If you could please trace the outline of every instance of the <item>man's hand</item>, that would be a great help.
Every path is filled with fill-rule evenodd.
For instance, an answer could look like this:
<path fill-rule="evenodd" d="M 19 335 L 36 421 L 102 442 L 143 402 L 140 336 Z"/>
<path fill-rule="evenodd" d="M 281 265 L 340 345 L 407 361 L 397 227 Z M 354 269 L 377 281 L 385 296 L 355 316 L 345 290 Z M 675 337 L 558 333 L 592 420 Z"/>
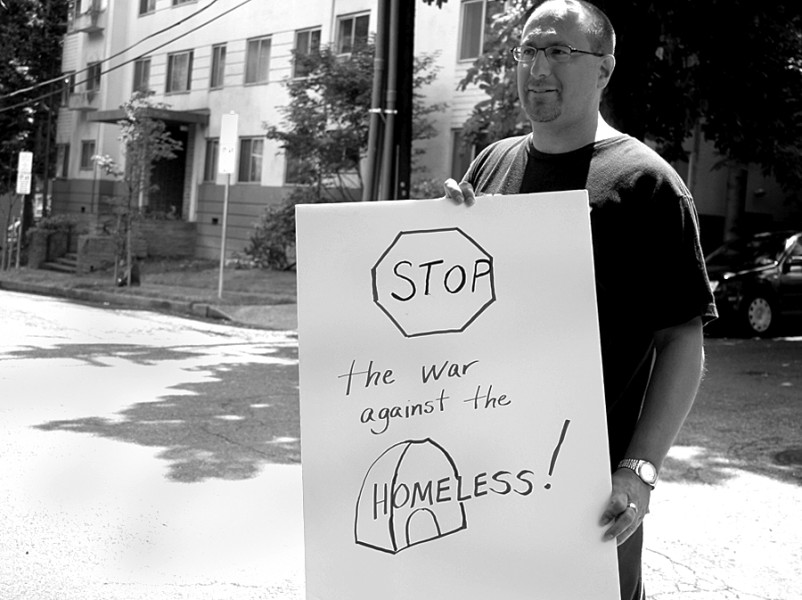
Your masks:
<path fill-rule="evenodd" d="M 464 204 L 467 206 L 472 206 L 475 202 L 476 197 L 473 188 L 471 184 L 466 182 L 461 184 L 453 179 L 447 179 L 444 183 L 444 189 L 446 197 L 458 204 Z"/>
<path fill-rule="evenodd" d="M 621 545 L 635 532 L 648 512 L 651 488 L 640 480 L 635 473 L 628 469 L 618 469 L 612 475 L 612 492 L 610 501 L 601 519 L 601 526 L 611 524 L 604 534 L 605 540 L 617 539 L 617 544 Z"/>

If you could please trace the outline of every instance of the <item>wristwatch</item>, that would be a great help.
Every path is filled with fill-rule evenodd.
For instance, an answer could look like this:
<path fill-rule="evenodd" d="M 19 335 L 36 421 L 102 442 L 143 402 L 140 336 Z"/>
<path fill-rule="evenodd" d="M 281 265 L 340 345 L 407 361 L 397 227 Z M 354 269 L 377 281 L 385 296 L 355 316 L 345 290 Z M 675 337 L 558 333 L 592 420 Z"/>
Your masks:
<path fill-rule="evenodd" d="M 656 467 L 650 462 L 646 460 L 634 459 L 624 459 L 618 463 L 618 468 L 624 468 L 632 470 L 643 482 L 651 488 L 654 489 L 656 483 L 658 478 L 658 473 Z"/>

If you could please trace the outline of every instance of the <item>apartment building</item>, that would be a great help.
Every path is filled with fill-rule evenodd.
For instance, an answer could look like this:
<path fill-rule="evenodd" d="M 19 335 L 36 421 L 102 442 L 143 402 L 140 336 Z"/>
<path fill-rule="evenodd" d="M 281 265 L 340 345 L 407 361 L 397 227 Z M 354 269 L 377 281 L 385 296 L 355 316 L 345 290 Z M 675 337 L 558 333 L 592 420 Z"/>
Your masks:
<path fill-rule="evenodd" d="M 58 123 L 58 167 L 53 189 L 53 212 L 84 215 L 89 221 L 109 211 L 111 197 L 121 192 L 113 180 L 99 170 L 92 157 L 99 154 L 122 160 L 119 142 L 120 105 L 137 89 L 153 90 L 152 100 L 169 106 L 158 114 L 183 148 L 178 158 L 158 164 L 153 178 L 158 187 L 146 200 L 150 213 L 185 223 L 192 232 L 196 257 L 219 257 L 225 180 L 216 174 L 222 114 L 233 112 L 239 114 L 237 167 L 231 181 L 227 234 L 229 253 L 241 251 L 266 206 L 280 202 L 292 188 L 292 170 L 278 143 L 265 138 L 264 123 L 278 124 L 288 97 L 282 82 L 304 74 L 295 72 L 292 52 L 309 52 L 320 44 L 333 44 L 343 55 L 377 29 L 377 0 L 74 0 L 61 63 L 66 81 Z M 475 58 L 481 54 L 488 16 L 505 6 L 503 0 L 449 0 L 439 7 L 416 0 L 402 0 L 402 9 L 415 8 L 415 54 L 437 53 L 438 79 L 421 92 L 429 103 L 447 103 L 448 110 L 434 114 L 437 136 L 420 144 L 426 169 L 412 177 L 441 180 L 448 176 L 461 176 L 472 156 L 458 142 L 461 128 L 475 104 L 486 96 L 477 88 L 458 92 L 458 84 Z M 729 175 L 711 145 L 698 138 L 688 140 L 691 161 L 675 165 L 693 192 L 702 223 L 703 242 L 708 251 L 720 241 L 733 203 L 728 198 Z M 788 193 L 756 166 L 749 173 L 745 206 L 738 207 L 754 231 L 799 222 L 798 205 L 788 201 Z"/>
<path fill-rule="evenodd" d="M 53 212 L 85 215 L 88 221 L 110 211 L 110 199 L 121 192 L 112 179 L 100 171 L 92 157 L 104 154 L 122 162 L 117 121 L 123 116 L 119 107 L 137 89 L 153 90 L 152 101 L 169 105 L 157 115 L 164 120 L 172 137 L 183 143 L 179 158 L 158 163 L 152 178 L 159 188 L 144 199 L 151 214 L 194 224 L 196 256 L 210 258 L 219 256 L 225 178 L 216 174 L 222 114 L 238 113 L 238 152 L 236 172 L 231 178 L 227 247 L 232 253 L 242 249 L 267 205 L 280 202 L 290 189 L 288 162 L 277 143 L 265 138 L 264 123 L 280 124 L 279 108 L 289 101 L 282 81 L 304 75 L 295 72 L 291 51 L 307 52 L 322 44 L 333 43 L 342 55 L 376 31 L 377 0 L 76 0 L 71 10 L 69 32 L 65 40 L 62 64 L 67 83 L 60 108 L 57 137 L 58 165 L 53 204 Z M 438 135 L 422 144 L 427 172 L 415 173 L 415 177 L 442 178 L 461 174 L 470 158 L 456 141 L 463 123 L 482 94 L 479 90 L 458 92 L 457 85 L 474 58 L 481 53 L 488 0 L 453 0 L 440 7 L 416 1 L 415 53 L 437 53 L 438 78 L 422 92 L 429 101 L 448 103 L 448 110 L 434 114 Z"/>

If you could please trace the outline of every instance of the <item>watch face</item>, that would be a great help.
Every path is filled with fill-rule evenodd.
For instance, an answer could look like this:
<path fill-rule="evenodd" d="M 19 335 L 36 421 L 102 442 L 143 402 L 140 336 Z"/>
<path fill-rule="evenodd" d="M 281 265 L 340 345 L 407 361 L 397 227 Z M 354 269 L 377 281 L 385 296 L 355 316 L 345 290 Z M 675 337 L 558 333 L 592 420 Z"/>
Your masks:
<path fill-rule="evenodd" d="M 657 474 L 655 468 L 650 462 L 644 462 L 640 464 L 638 471 L 639 476 L 645 481 L 649 483 L 654 484 L 657 478 Z"/>

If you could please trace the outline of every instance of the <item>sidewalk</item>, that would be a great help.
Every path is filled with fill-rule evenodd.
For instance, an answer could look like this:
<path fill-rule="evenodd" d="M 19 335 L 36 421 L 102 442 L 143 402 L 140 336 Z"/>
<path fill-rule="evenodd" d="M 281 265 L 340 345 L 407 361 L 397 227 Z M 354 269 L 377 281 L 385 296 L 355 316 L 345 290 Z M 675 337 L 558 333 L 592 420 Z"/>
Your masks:
<path fill-rule="evenodd" d="M 190 267 L 182 272 L 180 263 L 150 274 L 144 271 L 141 286 L 115 287 L 110 271 L 81 275 L 23 268 L 16 270 L 0 271 L 0 289 L 65 298 L 99 305 L 167 312 L 193 317 L 227 321 L 238 325 L 282 331 L 297 330 L 296 279 L 294 272 L 271 271 L 256 269 L 242 270 L 226 269 L 222 297 L 218 297 L 218 271 L 211 269 L 195 270 Z"/>

